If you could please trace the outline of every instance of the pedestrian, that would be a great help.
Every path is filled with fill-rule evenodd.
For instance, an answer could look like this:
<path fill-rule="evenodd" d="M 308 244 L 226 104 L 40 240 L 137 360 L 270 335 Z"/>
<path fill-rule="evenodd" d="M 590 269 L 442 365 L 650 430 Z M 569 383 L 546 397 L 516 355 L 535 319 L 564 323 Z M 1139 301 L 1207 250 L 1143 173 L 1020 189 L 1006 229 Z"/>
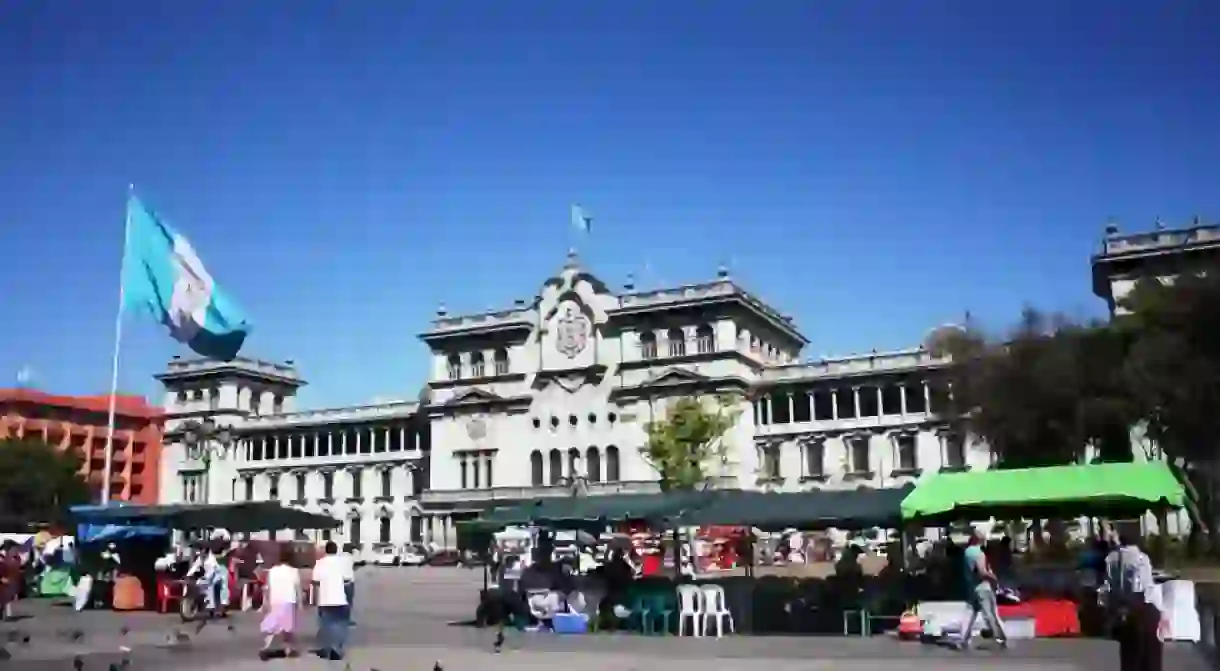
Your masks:
<path fill-rule="evenodd" d="M 297 613 L 301 592 L 301 581 L 299 571 L 288 562 L 288 554 L 279 550 L 273 566 L 267 573 L 267 595 L 263 607 L 264 615 L 260 628 L 265 638 L 263 647 L 258 654 L 261 660 L 266 661 L 276 654 L 275 644 L 279 641 L 283 642 L 285 656 L 294 657 L 298 654 L 295 645 L 295 637 Z"/>
<path fill-rule="evenodd" d="M 1160 637 L 1161 612 L 1160 593 L 1155 584 L 1151 560 L 1133 538 L 1124 534 L 1119 537 L 1118 546 L 1106 559 L 1106 579 L 1102 591 L 1114 623 L 1114 636 L 1119 641 L 1121 671 L 1160 671 L 1163 663 L 1163 643 Z"/>
<path fill-rule="evenodd" d="M 967 595 L 970 612 L 961 634 L 961 638 L 956 647 L 960 650 L 968 650 L 976 620 L 981 612 L 985 625 L 989 628 L 996 643 L 1003 648 L 1008 648 L 1008 639 L 998 614 L 998 604 L 996 594 L 998 579 L 991 567 L 982 547 L 983 537 L 976 529 L 971 535 L 968 546 L 963 553 L 964 571 L 969 589 Z"/>
<path fill-rule="evenodd" d="M 325 555 L 316 562 L 312 575 L 312 580 L 317 586 L 317 601 L 319 622 L 317 655 L 322 658 L 337 661 L 343 658 L 350 620 L 350 610 L 347 595 L 345 576 L 346 572 L 344 560 L 338 554 L 338 546 L 332 541 L 328 541 L 325 546 Z"/>

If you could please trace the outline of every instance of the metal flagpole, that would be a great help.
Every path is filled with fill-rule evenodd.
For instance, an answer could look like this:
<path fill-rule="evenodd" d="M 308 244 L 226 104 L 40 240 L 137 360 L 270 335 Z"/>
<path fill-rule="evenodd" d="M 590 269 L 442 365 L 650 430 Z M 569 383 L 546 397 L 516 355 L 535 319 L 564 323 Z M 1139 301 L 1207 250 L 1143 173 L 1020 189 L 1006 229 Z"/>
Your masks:
<path fill-rule="evenodd" d="M 112 478 L 114 435 L 116 426 L 117 396 L 124 303 L 123 267 L 126 257 L 130 224 L 130 204 L 125 204 L 124 242 L 120 270 L 120 287 L 114 334 L 114 344 L 112 358 L 112 372 L 108 410 L 107 435 L 104 456 L 103 480 L 101 502 L 104 506 L 110 502 L 111 476 Z M 129 184 L 128 200 L 134 192 L 134 186 Z"/>

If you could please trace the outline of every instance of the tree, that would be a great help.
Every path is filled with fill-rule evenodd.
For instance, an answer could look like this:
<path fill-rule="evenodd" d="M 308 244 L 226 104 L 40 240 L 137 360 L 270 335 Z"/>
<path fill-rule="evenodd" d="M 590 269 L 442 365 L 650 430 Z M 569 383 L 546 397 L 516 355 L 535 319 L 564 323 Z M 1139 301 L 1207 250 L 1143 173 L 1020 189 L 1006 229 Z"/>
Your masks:
<path fill-rule="evenodd" d="M 1097 447 L 1104 460 L 1130 460 L 1127 432 L 1134 416 L 1134 406 L 1125 390 L 1122 366 L 1125 344 L 1121 335 L 1102 324 L 1075 322 L 1059 315 L 1047 315 L 1032 309 L 1025 309 L 1018 324 L 1003 338 L 992 338 L 971 326 L 943 343 L 951 358 L 946 381 L 949 387 L 946 414 L 963 435 L 976 434 L 996 453 L 999 468 L 1021 468 L 1081 463 L 1089 446 Z"/>
<path fill-rule="evenodd" d="M 74 453 L 57 449 L 41 440 L 8 438 L 0 440 L 0 516 L 32 522 L 60 519 L 68 506 L 90 502 L 91 498 L 89 487 L 80 474 L 81 458 Z"/>
<path fill-rule="evenodd" d="M 1220 449 L 1220 343 L 1220 276 L 1215 275 L 1185 274 L 1168 283 L 1150 279 L 1139 282 L 1121 305 L 1130 312 L 1117 318 L 1114 325 L 1125 333 L 1130 342 L 1124 370 L 1129 388 L 1138 404 L 1146 435 L 1174 465 L 1183 464 L 1191 476 L 1179 475 L 1191 488 L 1204 494 L 1194 497 L 1200 509 L 1188 505 L 1192 521 L 1191 545 L 1196 547 L 1199 531 L 1208 530 L 1213 546 L 1220 546 L 1214 518 L 1218 508 L 1211 495 L 1217 476 L 1216 467 Z"/>
<path fill-rule="evenodd" d="M 718 396 L 707 401 L 698 397 L 682 397 L 675 400 L 662 419 L 650 422 L 646 425 L 647 441 L 642 450 L 644 458 L 658 471 L 663 491 L 696 489 L 706 484 L 711 476 L 711 469 L 722 464 L 726 457 L 727 446 L 723 437 L 735 424 L 741 411 L 733 407 L 731 398 Z"/>

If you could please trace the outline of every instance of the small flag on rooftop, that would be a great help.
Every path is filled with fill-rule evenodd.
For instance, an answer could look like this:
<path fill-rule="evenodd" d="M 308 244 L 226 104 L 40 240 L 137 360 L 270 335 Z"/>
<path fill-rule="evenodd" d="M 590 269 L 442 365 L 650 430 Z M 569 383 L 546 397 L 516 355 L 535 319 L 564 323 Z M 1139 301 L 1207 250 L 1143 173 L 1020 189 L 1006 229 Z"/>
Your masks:
<path fill-rule="evenodd" d="M 592 217 L 588 215 L 580 205 L 576 204 L 571 207 L 571 218 L 573 227 L 586 233 L 591 232 L 592 221 Z"/>

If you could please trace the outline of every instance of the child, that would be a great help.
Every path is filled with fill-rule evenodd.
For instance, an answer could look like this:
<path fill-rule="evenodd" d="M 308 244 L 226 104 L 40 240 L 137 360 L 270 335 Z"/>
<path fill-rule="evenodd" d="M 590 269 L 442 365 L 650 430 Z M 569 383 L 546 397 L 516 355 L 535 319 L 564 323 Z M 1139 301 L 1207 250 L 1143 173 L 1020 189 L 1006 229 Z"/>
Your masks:
<path fill-rule="evenodd" d="M 260 659 L 266 661 L 274 655 L 273 645 L 279 638 L 284 643 L 286 656 L 294 657 L 298 654 L 295 648 L 295 635 L 297 610 L 300 600 L 301 584 L 299 571 L 289 564 L 286 554 L 281 551 L 276 554 L 273 567 L 268 571 L 266 582 L 266 596 L 263 609 L 265 614 L 260 629 L 265 638 L 264 645 L 259 654 Z"/>

